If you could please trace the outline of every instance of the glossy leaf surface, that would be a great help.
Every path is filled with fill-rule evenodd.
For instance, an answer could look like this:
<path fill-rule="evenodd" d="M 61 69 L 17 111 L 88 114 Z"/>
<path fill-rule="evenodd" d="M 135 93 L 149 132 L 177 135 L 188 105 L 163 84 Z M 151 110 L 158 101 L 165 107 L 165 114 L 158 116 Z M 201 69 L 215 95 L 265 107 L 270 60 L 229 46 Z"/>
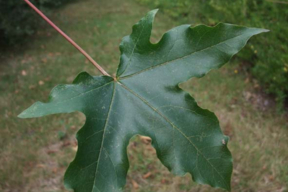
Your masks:
<path fill-rule="evenodd" d="M 152 145 L 156 149 L 158 157 L 164 165 L 176 175 L 183 175 L 190 172 L 195 182 L 229 190 L 232 170 L 232 158 L 227 146 L 228 138 L 222 133 L 216 116 L 211 112 L 200 108 L 192 97 L 179 88 L 178 84 L 194 77 L 202 77 L 212 69 L 219 68 L 224 64 L 245 45 L 249 38 L 267 30 L 252 28 L 248 28 L 227 24 L 219 24 L 214 27 L 200 25 L 193 28 L 188 25 L 179 26 L 167 32 L 157 44 L 150 43 L 150 38 L 153 20 L 157 10 L 150 12 L 135 25 L 131 35 L 124 37 L 120 46 L 121 54 L 121 59 L 117 74 L 117 81 L 110 77 L 104 76 L 91 76 L 84 72 L 78 75 L 73 84 L 56 86 L 52 91 L 48 103 L 37 102 L 18 116 L 22 118 L 38 117 L 51 114 L 79 111 L 85 114 L 86 118 L 85 124 L 77 134 L 78 150 L 75 159 L 70 165 L 65 175 L 65 185 L 77 192 L 117 192 L 123 190 L 129 165 L 126 148 L 131 137 L 137 134 L 148 136 L 152 138 Z"/>

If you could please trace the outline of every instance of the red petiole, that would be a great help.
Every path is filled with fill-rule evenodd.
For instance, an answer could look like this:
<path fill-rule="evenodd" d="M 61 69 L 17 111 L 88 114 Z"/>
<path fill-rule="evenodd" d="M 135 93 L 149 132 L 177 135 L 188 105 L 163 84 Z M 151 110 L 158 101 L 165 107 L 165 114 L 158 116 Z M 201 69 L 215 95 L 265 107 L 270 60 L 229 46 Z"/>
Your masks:
<path fill-rule="evenodd" d="M 67 35 L 58 27 L 47 17 L 36 7 L 28 0 L 23 0 L 35 11 L 48 23 L 58 32 L 70 43 L 77 49 L 93 64 L 103 75 L 107 76 L 111 76 L 94 60 L 93 59 L 90 55 L 86 52 L 75 42 Z"/>

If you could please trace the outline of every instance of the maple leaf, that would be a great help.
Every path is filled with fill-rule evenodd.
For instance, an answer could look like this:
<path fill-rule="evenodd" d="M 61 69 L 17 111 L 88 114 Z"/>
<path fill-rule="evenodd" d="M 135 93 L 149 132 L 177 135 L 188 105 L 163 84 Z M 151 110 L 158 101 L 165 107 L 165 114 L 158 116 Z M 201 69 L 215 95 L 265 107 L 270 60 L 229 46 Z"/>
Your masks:
<path fill-rule="evenodd" d="M 214 27 L 182 25 L 167 32 L 157 44 L 151 44 L 150 39 L 153 20 L 157 10 L 152 10 L 133 27 L 132 34 L 123 38 L 120 47 L 121 57 L 116 79 L 106 76 L 92 76 L 85 72 L 79 74 L 71 85 L 58 85 L 51 91 L 49 103 L 37 102 L 18 116 L 22 118 L 40 117 L 45 115 L 78 111 L 84 113 L 86 117 L 85 125 L 77 132 L 78 150 L 75 158 L 65 173 L 65 186 L 77 192 L 116 192 L 122 190 L 126 182 L 126 177 L 129 166 L 127 154 L 127 146 L 131 137 L 137 134 L 150 137 L 158 157 L 165 166 L 176 175 L 183 175 L 189 172 L 195 182 L 223 188 L 229 191 L 232 169 L 232 158 L 227 146 L 228 138 L 221 131 L 217 117 L 212 112 L 200 108 L 192 97 L 177 85 L 193 77 L 202 77 L 212 69 L 219 68 L 243 47 L 251 36 L 268 31 L 263 29 L 249 28 L 228 24 L 219 24 Z"/>

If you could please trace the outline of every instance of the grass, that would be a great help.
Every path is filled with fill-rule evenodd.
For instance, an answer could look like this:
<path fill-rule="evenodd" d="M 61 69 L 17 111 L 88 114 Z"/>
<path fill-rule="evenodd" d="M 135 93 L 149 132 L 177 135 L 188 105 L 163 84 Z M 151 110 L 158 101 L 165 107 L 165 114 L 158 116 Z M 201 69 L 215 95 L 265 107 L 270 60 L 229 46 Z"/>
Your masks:
<path fill-rule="evenodd" d="M 79 113 L 56 115 L 34 119 L 18 119 L 17 115 L 35 101 L 47 101 L 50 90 L 57 84 L 69 84 L 79 72 L 86 71 L 94 75 L 100 74 L 83 56 L 53 30 L 48 27 L 39 32 L 27 47 L 22 50 L 1 53 L 0 70 L 0 143 L 0 191 L 7 192 L 29 191 L 58 192 L 64 192 L 63 177 L 65 170 L 74 157 L 77 145 L 75 139 L 75 133 L 85 123 L 85 117 Z M 232 183 L 233 191 L 288 191 L 288 153 L 287 149 L 288 135 L 287 115 L 275 113 L 273 109 L 258 110 L 260 105 L 270 100 L 262 99 L 254 92 L 255 85 L 243 74 L 237 72 L 234 65 L 229 64 L 220 70 L 213 71 L 203 78 L 190 80 L 181 86 L 194 96 L 201 107 L 214 111 L 219 118 L 224 133 L 230 136 L 229 146 L 234 158 L 234 169 Z M 53 20 L 77 42 L 110 73 L 114 73 L 117 67 L 119 56 L 118 46 L 122 37 L 129 34 L 133 25 L 147 12 L 148 8 L 137 4 L 131 0 L 122 2 L 116 0 L 106 1 L 102 0 L 96 1 L 87 0 L 76 2 L 56 11 L 53 15 Z M 195 184 L 189 175 L 182 177 L 173 176 L 157 159 L 155 151 L 147 141 L 135 136 L 131 141 L 128 149 L 130 164 L 127 183 L 125 191 L 138 192 L 159 192 L 222 191 L 222 190 Z M 180 24 L 161 13 L 157 15 L 154 27 L 152 41 L 156 42 L 165 31 Z M 64 138 L 59 139 L 59 131 L 64 132 Z"/>

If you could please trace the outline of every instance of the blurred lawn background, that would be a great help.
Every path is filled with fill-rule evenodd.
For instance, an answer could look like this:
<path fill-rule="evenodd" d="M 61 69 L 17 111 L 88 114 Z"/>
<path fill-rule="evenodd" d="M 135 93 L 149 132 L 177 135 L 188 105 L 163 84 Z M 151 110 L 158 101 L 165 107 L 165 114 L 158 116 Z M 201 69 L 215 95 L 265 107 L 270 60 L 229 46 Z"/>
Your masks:
<path fill-rule="evenodd" d="M 283 192 L 288 190 L 288 119 L 287 112 L 279 112 L 279 102 L 286 93 L 274 93 L 276 97 L 264 94 L 265 90 L 270 92 L 270 82 L 267 70 L 275 70 L 276 79 L 286 77 L 285 68 L 287 61 L 287 9 L 288 5 L 265 1 L 235 1 L 229 4 L 208 0 L 195 3 L 188 1 L 178 1 L 178 5 L 171 1 L 129 0 L 125 1 L 115 0 L 83 0 L 70 3 L 56 9 L 42 9 L 61 28 L 110 73 L 115 73 L 119 60 L 119 51 L 118 47 L 122 37 L 131 33 L 132 26 L 151 8 L 161 7 L 155 22 L 151 41 L 157 42 L 165 32 L 171 28 L 184 23 L 213 25 L 219 21 L 271 29 L 270 33 L 254 37 L 238 57 L 221 69 L 213 71 L 201 79 L 193 79 L 180 85 L 194 97 L 200 106 L 215 112 L 220 121 L 223 132 L 230 137 L 229 147 L 234 157 L 234 168 L 232 182 L 232 191 L 251 192 Z M 75 134 L 85 122 L 85 117 L 79 113 L 56 115 L 34 119 L 18 119 L 16 115 L 36 101 L 47 101 L 50 90 L 57 84 L 70 84 L 79 72 L 86 71 L 93 75 L 101 75 L 90 63 L 67 42 L 30 10 L 31 17 L 35 17 L 36 23 L 41 23 L 41 27 L 26 39 L 25 43 L 14 41 L 14 47 L 1 49 L 0 73 L 0 192 L 64 192 L 63 181 L 64 172 L 74 156 L 77 149 Z M 191 176 L 179 177 L 174 176 L 160 163 L 148 139 L 135 136 L 131 141 L 128 149 L 130 165 L 125 192 L 186 192 L 223 191 L 207 186 L 198 185 L 191 180 Z M 264 84 L 257 75 L 258 71 L 264 74 L 263 78 L 269 82 Z"/>

